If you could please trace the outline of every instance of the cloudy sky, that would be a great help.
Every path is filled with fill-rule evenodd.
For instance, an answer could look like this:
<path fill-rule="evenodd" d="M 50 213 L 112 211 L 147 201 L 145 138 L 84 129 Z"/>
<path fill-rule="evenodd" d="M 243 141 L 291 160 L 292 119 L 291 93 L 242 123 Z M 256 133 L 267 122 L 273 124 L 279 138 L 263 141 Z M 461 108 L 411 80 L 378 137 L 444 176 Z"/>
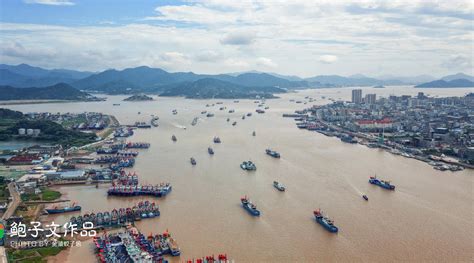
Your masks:
<path fill-rule="evenodd" d="M 474 31 L 474 5 L 472 1 L 451 0 L 447 1 L 396 1 L 342 1 L 337 0 L 319 1 L 293 1 L 209 0 L 172 1 L 118 0 L 9 0 L 0 2 L 0 63 L 13 64 L 26 63 L 47 68 L 65 68 L 96 71 L 112 68 L 120 69 L 144 65 L 162 68 L 171 71 L 191 71 L 199 73 L 218 73 L 257 70 L 305 77 L 324 74 L 350 75 L 360 73 L 371 76 L 392 75 L 410 76 L 424 74 L 439 76 L 458 72 L 473 73 Z"/>

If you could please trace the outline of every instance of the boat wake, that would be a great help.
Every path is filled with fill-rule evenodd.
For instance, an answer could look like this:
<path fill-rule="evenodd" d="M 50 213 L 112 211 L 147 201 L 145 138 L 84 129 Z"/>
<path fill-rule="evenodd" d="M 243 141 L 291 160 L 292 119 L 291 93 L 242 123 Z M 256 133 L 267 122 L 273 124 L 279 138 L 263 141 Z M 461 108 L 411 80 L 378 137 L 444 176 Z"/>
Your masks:
<path fill-rule="evenodd" d="M 180 129 L 186 129 L 186 126 L 175 123 L 172 123 L 173 126 Z"/>

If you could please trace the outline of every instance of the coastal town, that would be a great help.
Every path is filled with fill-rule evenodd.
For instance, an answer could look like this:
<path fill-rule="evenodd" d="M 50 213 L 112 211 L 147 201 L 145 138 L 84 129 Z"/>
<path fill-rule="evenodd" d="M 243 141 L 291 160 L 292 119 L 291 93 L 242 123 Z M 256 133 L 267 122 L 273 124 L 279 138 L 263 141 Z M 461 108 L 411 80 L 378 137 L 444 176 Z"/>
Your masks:
<path fill-rule="evenodd" d="M 451 97 L 439 98 L 426 96 L 422 91 L 415 96 L 404 95 L 398 96 L 391 95 L 387 98 L 376 98 L 376 94 L 367 94 L 363 96 L 361 89 L 353 89 L 351 102 L 338 101 L 322 106 L 317 106 L 297 111 L 293 114 L 284 114 L 283 117 L 293 117 L 298 128 L 316 131 L 327 136 L 339 137 L 341 141 L 348 143 L 360 143 L 372 148 L 384 149 L 394 154 L 425 161 L 435 169 L 443 171 L 449 170 L 456 171 L 466 168 L 474 169 L 474 93 L 470 93 L 462 97 Z"/>

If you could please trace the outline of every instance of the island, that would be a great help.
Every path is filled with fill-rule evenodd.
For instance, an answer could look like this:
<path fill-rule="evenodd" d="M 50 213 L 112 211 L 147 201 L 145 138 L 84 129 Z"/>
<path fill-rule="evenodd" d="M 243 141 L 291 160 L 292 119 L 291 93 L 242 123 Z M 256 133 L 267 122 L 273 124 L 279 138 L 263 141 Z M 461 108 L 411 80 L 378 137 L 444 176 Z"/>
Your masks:
<path fill-rule="evenodd" d="M 457 88 L 474 87 L 474 82 L 467 79 L 457 79 L 449 80 L 439 79 L 441 80 L 437 80 L 417 85 L 415 88 Z"/>
<path fill-rule="evenodd" d="M 151 97 L 144 94 L 138 94 L 131 96 L 123 100 L 124 101 L 151 101 L 155 100 Z"/>
<path fill-rule="evenodd" d="M 377 88 L 378 89 L 383 88 L 387 88 L 385 86 L 381 85 L 375 85 L 377 86 L 373 86 L 373 88 Z"/>
<path fill-rule="evenodd" d="M 194 98 L 192 99 L 208 99 L 212 98 L 227 99 L 237 99 L 270 98 L 277 98 L 273 93 L 285 93 L 286 90 L 276 87 L 258 87 L 244 86 L 224 81 L 211 78 L 206 78 L 191 82 L 187 82 L 169 85 L 164 90 L 159 96 Z"/>

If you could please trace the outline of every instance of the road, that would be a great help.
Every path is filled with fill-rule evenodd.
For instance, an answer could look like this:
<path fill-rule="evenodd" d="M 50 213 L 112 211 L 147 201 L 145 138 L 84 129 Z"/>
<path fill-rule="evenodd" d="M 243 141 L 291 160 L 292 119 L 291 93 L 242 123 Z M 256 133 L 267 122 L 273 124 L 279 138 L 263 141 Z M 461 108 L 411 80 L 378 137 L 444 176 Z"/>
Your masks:
<path fill-rule="evenodd" d="M 11 182 L 8 186 L 9 191 L 12 198 L 12 200 L 9 205 L 2 217 L 2 220 L 5 220 L 12 216 L 21 202 L 21 198 L 19 192 L 18 192 L 14 182 Z"/>

